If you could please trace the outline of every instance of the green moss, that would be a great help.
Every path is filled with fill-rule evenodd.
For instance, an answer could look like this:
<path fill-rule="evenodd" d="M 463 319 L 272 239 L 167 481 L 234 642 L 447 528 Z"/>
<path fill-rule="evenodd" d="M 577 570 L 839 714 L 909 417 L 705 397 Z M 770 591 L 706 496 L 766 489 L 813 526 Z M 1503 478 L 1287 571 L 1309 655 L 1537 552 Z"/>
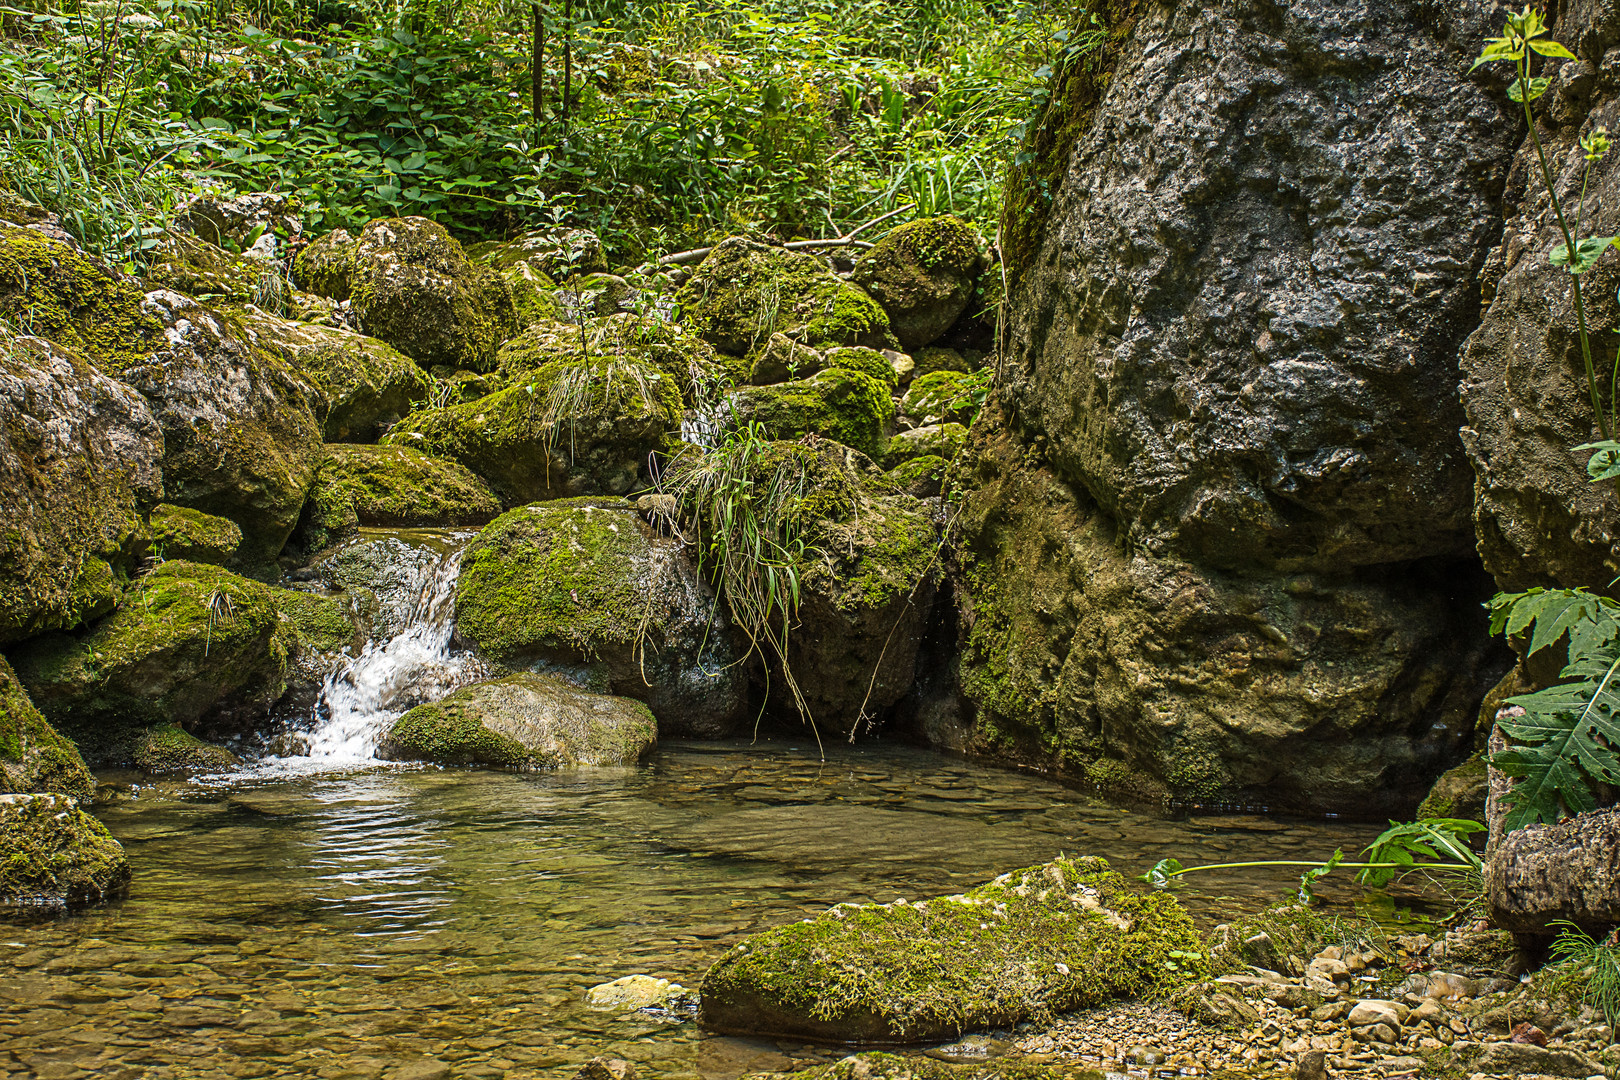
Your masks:
<path fill-rule="evenodd" d="M 399 756 L 447 764 L 480 764 L 498 767 L 519 768 L 529 759 L 529 753 L 520 742 L 487 729 L 477 716 L 467 713 L 458 702 L 445 702 L 417 706 L 405 713 L 389 732 L 389 740 Z"/>
<path fill-rule="evenodd" d="M 885 382 L 866 374 L 844 368 L 829 368 L 807 379 L 768 386 L 737 388 L 729 397 L 738 419 L 761 424 L 770 439 L 789 440 L 813 433 L 842 443 L 875 458 L 881 458 L 887 443 L 887 429 L 894 419 L 894 405 Z"/>
<path fill-rule="evenodd" d="M 1085 778 L 1098 795 L 1112 801 L 1141 805 L 1162 806 L 1168 794 L 1163 784 L 1148 774 L 1126 763 L 1112 758 L 1100 757 L 1088 761 L 1084 766 Z"/>
<path fill-rule="evenodd" d="M 588 318 L 583 323 L 537 322 L 503 346 L 496 361 L 500 379 L 515 384 L 556 363 L 576 364 L 624 360 L 657 369 L 672 380 L 686 404 L 692 403 L 695 390 L 709 387 L 722 378 L 724 368 L 711 345 L 675 324 L 630 313 Z"/>
<path fill-rule="evenodd" d="M 164 502 L 154 509 L 151 516 L 154 550 L 161 558 L 171 558 L 224 565 L 233 557 L 242 541 L 242 531 L 233 521 Z"/>
<path fill-rule="evenodd" d="M 159 325 L 141 310 L 142 291 L 133 280 L 115 273 L 89 257 L 34 230 L 0 223 L 0 316 L 20 330 L 80 351 L 100 368 L 113 374 L 145 360 L 161 332 Z"/>
<path fill-rule="evenodd" d="M 346 230 L 338 229 L 308 244 L 299 252 L 294 264 L 294 280 L 301 289 L 337 301 L 349 300 L 355 269 L 355 253 L 357 242 Z"/>
<path fill-rule="evenodd" d="M 0 905 L 42 905 L 74 908 L 101 902 L 121 894 L 128 885 L 130 873 L 125 853 L 101 823 L 79 809 L 71 796 L 48 795 L 0 795 Z"/>
<path fill-rule="evenodd" d="M 144 272 L 144 279 L 149 288 L 167 288 L 204 301 L 227 301 L 246 302 L 254 299 L 260 277 L 267 272 L 278 273 L 273 264 L 236 255 L 188 233 L 173 232 L 164 235 Z"/>
<path fill-rule="evenodd" d="M 834 276 L 818 258 L 733 237 L 717 246 L 676 294 L 686 321 L 695 331 L 722 351 L 741 357 L 779 332 L 800 343 L 814 347 L 852 345 L 882 348 L 893 343 L 886 313 L 865 291 Z"/>
<path fill-rule="evenodd" d="M 240 763 L 228 750 L 201 741 L 176 725 L 164 724 L 150 728 L 137 740 L 133 753 L 133 765 L 149 775 L 165 775 L 228 771 Z"/>
<path fill-rule="evenodd" d="M 925 498 L 938 496 L 943 488 L 943 482 L 950 463 L 946 459 L 931 455 L 912 458 L 890 469 L 886 474 L 887 479 L 900 489 L 914 496 Z"/>
<path fill-rule="evenodd" d="M 293 589 L 273 588 L 270 595 L 279 612 L 296 630 L 300 653 L 334 653 L 356 648 L 358 635 L 348 606 L 336 598 Z"/>
<path fill-rule="evenodd" d="M 319 328 L 305 343 L 284 342 L 283 354 L 314 382 L 323 399 L 322 434 L 327 442 L 367 442 L 379 437 L 413 409 L 429 399 L 432 382 L 416 363 L 385 343 L 372 338 Z"/>
<path fill-rule="evenodd" d="M 824 544 L 824 563 L 809 574 L 809 584 L 821 587 L 834 598 L 837 608 L 847 612 L 884 608 L 897 598 L 911 596 L 922 579 L 936 572 L 939 536 L 931 518 L 916 503 L 875 498 L 866 503 L 841 544 L 835 542 Z M 852 558 L 846 554 L 852 550 L 858 553 Z"/>
<path fill-rule="evenodd" d="M 874 349 L 851 347 L 829 349 L 824 356 L 825 368 L 836 368 L 860 372 L 883 382 L 891 392 L 898 387 L 899 376 L 893 365 L 882 353 Z"/>
<path fill-rule="evenodd" d="M 324 522 L 341 520 L 345 525 L 351 516 L 359 525 L 387 527 L 416 526 L 453 526 L 481 524 L 493 518 L 500 510 L 499 500 L 483 481 L 457 462 L 431 456 L 409 447 L 329 444 L 312 490 L 311 499 L 320 506 Z"/>
<path fill-rule="evenodd" d="M 856 261 L 852 278 L 883 307 L 898 338 L 909 349 L 923 348 L 948 330 L 967 306 L 984 263 L 983 242 L 971 225 L 950 215 L 910 222 L 894 228 Z"/>
<path fill-rule="evenodd" d="M 966 374 L 971 372 L 973 368 L 962 354 L 955 349 L 939 347 L 923 348 L 914 355 L 913 377 L 917 378 L 939 371 L 952 371 Z"/>
<path fill-rule="evenodd" d="M 1325 918 L 1313 909 L 1299 904 L 1284 904 L 1216 928 L 1208 941 L 1211 971 L 1216 975 L 1245 973 L 1250 965 L 1269 967 L 1280 960 L 1290 969 L 1282 974 L 1302 975 L 1304 966 L 1329 944 L 1344 944 L 1353 931 L 1340 920 Z M 1256 941 L 1260 934 L 1265 936 L 1263 941 Z M 1301 961 L 1296 966 L 1289 958 Z"/>
<path fill-rule="evenodd" d="M 9 664 L 0 657 L 0 793 L 57 793 L 87 800 L 94 794 L 94 782 L 76 746 L 56 732 L 33 705 Z"/>
<path fill-rule="evenodd" d="M 1136 893 L 1102 859 L 1061 859 L 1014 873 L 964 894 L 913 904 L 838 906 L 817 917 L 754 936 L 718 961 L 705 976 L 701 990 L 706 1023 L 721 1030 L 750 1030 L 768 1034 L 809 1034 L 858 1041 L 926 1041 L 969 1030 L 1049 1019 L 1057 1013 L 1165 990 L 1203 974 L 1202 947 L 1191 920 L 1170 895 Z"/>
<path fill-rule="evenodd" d="M 931 456 L 949 460 L 954 459 L 967 440 L 967 428 L 961 424 L 952 422 L 943 424 L 924 426 L 899 433 L 891 439 L 881 463 L 884 468 L 892 470 L 897 466 L 914 458 Z"/>
<path fill-rule="evenodd" d="M 963 421 L 970 418 L 975 409 L 972 377 L 956 371 L 936 371 L 914 379 L 903 398 L 901 408 L 904 414 L 926 424 Z"/>
<path fill-rule="evenodd" d="M 1416 812 L 1416 819 L 1433 818 L 1460 818 L 1484 822 L 1485 802 L 1488 791 L 1488 769 L 1483 752 L 1476 752 L 1466 761 L 1443 774 L 1436 782 Z"/>

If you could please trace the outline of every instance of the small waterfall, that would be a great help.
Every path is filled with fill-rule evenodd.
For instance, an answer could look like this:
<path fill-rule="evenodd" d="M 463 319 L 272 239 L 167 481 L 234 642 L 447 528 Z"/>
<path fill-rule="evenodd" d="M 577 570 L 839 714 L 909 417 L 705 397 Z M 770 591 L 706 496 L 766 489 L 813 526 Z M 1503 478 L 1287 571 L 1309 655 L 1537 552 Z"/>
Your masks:
<path fill-rule="evenodd" d="M 376 744 L 394 721 L 412 706 L 441 699 L 455 689 L 488 676 L 486 666 L 470 652 L 453 650 L 454 595 L 462 554 L 459 548 L 411 567 L 404 590 L 393 593 L 400 630 L 387 640 L 375 640 L 327 676 L 313 714 L 314 727 L 298 736 L 304 754 L 273 759 L 274 766 L 291 771 L 317 771 L 339 766 L 374 762 Z"/>

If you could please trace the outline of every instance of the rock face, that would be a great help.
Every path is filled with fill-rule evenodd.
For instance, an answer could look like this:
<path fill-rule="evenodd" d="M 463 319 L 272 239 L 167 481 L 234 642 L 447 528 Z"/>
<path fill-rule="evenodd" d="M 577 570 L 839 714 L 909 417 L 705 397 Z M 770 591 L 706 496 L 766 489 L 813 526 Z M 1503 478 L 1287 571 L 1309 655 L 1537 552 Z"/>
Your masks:
<path fill-rule="evenodd" d="M 1605 587 L 1620 571 L 1620 539 L 1614 527 L 1620 505 L 1614 486 L 1589 484 L 1584 467 L 1587 454 L 1571 448 L 1603 437 L 1588 399 L 1569 274 L 1547 262 L 1546 253 L 1561 239 L 1532 146 L 1527 138 L 1518 153 L 1507 193 L 1507 225 L 1481 276 L 1486 312 L 1463 353 L 1465 441 L 1475 472 L 1475 513 L 1480 554 L 1504 591 L 1537 585 Z M 1605 5 L 1574 5 L 1561 9 L 1552 34 L 1582 59 L 1557 65 L 1552 89 L 1538 104 L 1539 130 L 1562 201 L 1572 208 L 1578 199 L 1585 162 L 1577 139 L 1595 126 L 1620 127 L 1620 83 L 1603 58 L 1620 40 L 1620 21 Z M 1602 382 L 1610 343 L 1599 344 L 1620 318 L 1614 295 L 1620 283 L 1620 255 L 1611 252 L 1583 277 L 1584 300 Z M 1611 154 L 1593 169 L 1586 203 L 1587 235 L 1609 235 L 1620 230 L 1620 155 Z"/>
<path fill-rule="evenodd" d="M 93 765 L 129 762 L 135 741 L 146 727 L 158 724 L 207 725 L 240 730 L 263 718 L 283 689 L 289 656 L 296 640 L 293 628 L 281 619 L 268 587 L 213 566 L 171 560 L 135 582 L 121 607 L 82 637 L 53 634 L 31 639 L 9 655 L 33 702 L 52 724 L 77 743 Z"/>
<path fill-rule="evenodd" d="M 77 800 L 69 796 L 49 794 L 0 794 L 0 906 L 83 907 L 116 897 L 126 889 L 131 874 L 124 851 L 99 822 L 78 808 Z"/>
<path fill-rule="evenodd" d="M 441 364 L 480 371 L 491 370 L 499 345 L 518 331 L 510 286 L 495 270 L 471 262 L 459 243 L 439 224 L 418 217 L 372 220 L 352 242 L 345 233 L 334 233 L 306 249 L 299 257 L 295 274 L 301 287 L 336 300 L 350 300 L 364 332 L 384 341 L 425 366 Z"/>
<path fill-rule="evenodd" d="M 146 515 L 162 496 L 164 437 L 147 403 L 135 390 L 100 373 L 75 352 L 39 338 L 0 340 L 0 497 L 6 524 L 0 531 L 0 644 L 49 629 L 67 629 L 112 610 L 121 585 L 146 547 Z"/>
<path fill-rule="evenodd" d="M 1535 825 L 1507 834 L 1494 847 L 1485 865 L 1485 882 L 1492 924 L 1505 929 L 1530 933 L 1547 933 L 1549 923 L 1563 918 L 1594 930 L 1620 924 L 1620 807 L 1588 812 L 1554 825 Z"/>
<path fill-rule="evenodd" d="M 94 781 L 76 747 L 50 727 L 31 702 L 9 664 L 0 657 L 0 793 L 56 793 L 87 800 L 94 795 Z"/>
<path fill-rule="evenodd" d="M 1252 798 L 1271 806 L 1388 816 L 1409 814 L 1436 774 L 1471 749 L 1479 693 L 1496 677 L 1480 612 L 1451 599 L 1467 588 L 1446 564 L 1344 578 L 1323 574 L 1243 575 L 1121 549 L 1117 524 L 1095 504 L 1058 480 L 1013 438 L 982 417 L 969 454 L 968 484 L 975 489 L 958 521 L 962 625 L 961 686 L 978 711 L 969 743 L 978 752 L 1075 773 L 1118 796 L 1148 797 L 1130 773 L 1145 773 L 1177 799 Z"/>
<path fill-rule="evenodd" d="M 949 216 L 909 222 L 893 229 L 856 261 L 852 280 L 867 290 L 886 312 L 894 332 L 904 349 L 915 351 L 929 345 L 945 333 L 965 310 L 985 263 L 982 240 L 970 224 Z"/>
<path fill-rule="evenodd" d="M 656 744 L 656 725 L 645 705 L 628 699 L 589 693 L 554 675 L 524 673 L 462 688 L 439 702 L 418 706 L 398 719 L 378 748 L 379 756 L 395 760 L 425 760 L 445 764 L 480 764 L 523 769 L 635 764 Z"/>
<path fill-rule="evenodd" d="M 295 527 L 320 454 L 320 429 L 313 410 L 319 399 L 315 389 L 271 351 L 255 346 L 241 324 L 178 293 L 160 290 L 147 294 L 142 309 L 164 327 L 162 345 L 119 375 L 150 401 L 165 438 L 163 469 L 167 501 L 235 521 L 244 535 L 236 559 L 245 566 L 258 567 L 274 559 Z"/>
<path fill-rule="evenodd" d="M 614 500 L 574 499 L 522 507 L 497 519 L 466 549 L 457 586 L 456 614 L 458 634 L 485 654 L 511 664 L 565 665 L 579 669 L 600 665 L 613 693 L 645 702 L 658 721 L 660 733 L 717 737 L 733 734 L 746 717 L 749 679 L 722 609 L 717 611 L 713 591 L 702 581 L 679 539 L 657 534 L 629 504 Z"/>
<path fill-rule="evenodd" d="M 746 940 L 713 965 L 702 981 L 700 1023 L 722 1033 L 810 1039 L 840 1043 L 912 1043 L 938 1041 L 972 1030 L 1001 1027 L 1139 994 L 1180 980 L 1166 964 L 1171 952 L 1202 952 L 1195 926 L 1170 895 L 1138 895 L 1099 858 L 1062 859 L 1002 876 L 963 895 L 885 905 L 838 905 L 813 919 L 780 927 Z"/>
<path fill-rule="evenodd" d="M 1473 608 L 1489 587 L 1471 568 L 1470 476 L 1461 442 L 1456 351 L 1476 322 L 1473 284 L 1490 248 L 1515 135 L 1500 89 L 1467 81 L 1461 73 L 1500 18 L 1482 1 L 1433 9 L 1401 0 L 1352 7 L 1311 1 L 1281 10 L 1247 0 L 1224 8 L 1179 1 L 1113 9 L 1112 43 L 1065 78 L 1035 161 L 1011 191 L 1006 256 L 1013 281 L 1000 393 L 1015 433 L 991 471 L 1007 480 L 971 497 L 970 641 L 962 676 L 985 739 L 1039 742 L 1041 759 L 1112 757 L 1193 798 L 1254 784 L 1270 804 L 1407 814 L 1437 772 L 1460 759 L 1472 742 L 1473 706 L 1497 673 Z M 1012 471 L 1035 467 L 1044 491 L 1021 487 Z M 1043 207 L 1037 180 L 1051 183 L 1054 199 Z"/>

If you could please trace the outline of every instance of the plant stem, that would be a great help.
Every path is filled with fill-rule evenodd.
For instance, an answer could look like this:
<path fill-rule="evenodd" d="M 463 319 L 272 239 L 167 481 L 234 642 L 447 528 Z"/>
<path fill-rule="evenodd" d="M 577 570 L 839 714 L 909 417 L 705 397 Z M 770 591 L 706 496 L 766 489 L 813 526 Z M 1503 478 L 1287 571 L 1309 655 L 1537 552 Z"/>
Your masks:
<path fill-rule="evenodd" d="M 1296 866 L 1317 867 L 1327 865 L 1321 860 L 1265 860 L 1258 861 L 1212 864 L 1185 868 L 1166 874 L 1168 879 L 1199 871 L 1223 869 L 1274 866 Z M 1461 869 L 1467 868 L 1461 863 L 1450 863 L 1414 864 L 1387 862 L 1339 862 L 1335 869 L 1402 868 L 1415 869 L 1438 868 Z"/>

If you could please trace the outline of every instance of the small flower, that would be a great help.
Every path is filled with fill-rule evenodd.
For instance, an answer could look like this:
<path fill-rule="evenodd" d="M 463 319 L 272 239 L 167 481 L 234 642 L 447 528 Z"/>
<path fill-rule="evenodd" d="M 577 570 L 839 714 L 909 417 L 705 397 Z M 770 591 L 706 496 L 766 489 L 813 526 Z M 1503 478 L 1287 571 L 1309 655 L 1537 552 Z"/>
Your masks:
<path fill-rule="evenodd" d="M 1580 145 L 1584 152 L 1586 160 L 1592 162 L 1600 160 L 1610 149 L 1609 135 L 1606 128 L 1602 126 L 1598 126 L 1580 140 Z"/>

